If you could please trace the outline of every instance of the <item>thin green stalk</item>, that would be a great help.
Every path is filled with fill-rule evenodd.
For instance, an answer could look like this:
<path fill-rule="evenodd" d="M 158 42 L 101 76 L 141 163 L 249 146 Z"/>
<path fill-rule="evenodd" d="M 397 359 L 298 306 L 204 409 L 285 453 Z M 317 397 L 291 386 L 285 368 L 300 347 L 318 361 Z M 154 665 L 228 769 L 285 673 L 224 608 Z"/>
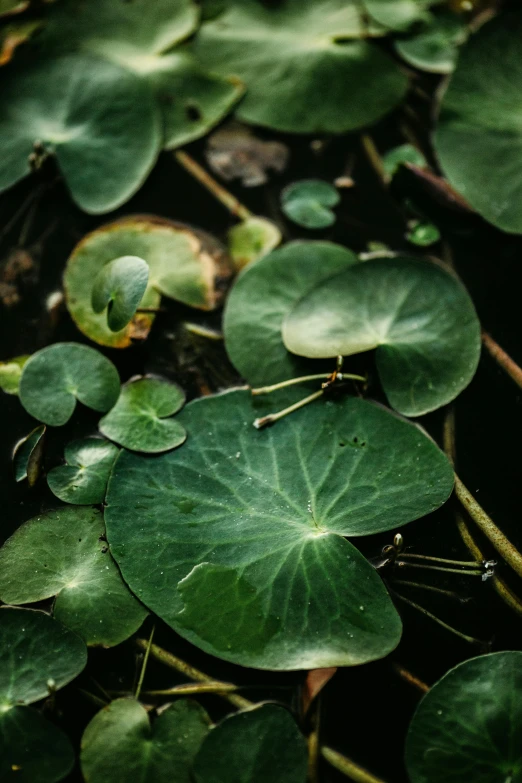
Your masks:
<path fill-rule="evenodd" d="M 390 178 L 386 171 L 380 154 L 372 138 L 369 134 L 361 134 L 361 142 L 367 158 L 370 164 L 383 186 L 387 188 L 390 182 Z"/>
<path fill-rule="evenodd" d="M 443 595 L 450 598 L 457 600 L 460 602 L 467 599 L 462 599 L 457 593 L 430 585 L 422 583 L 419 583 L 407 580 L 397 580 L 393 579 L 393 585 L 400 585 L 407 586 Z"/>
<path fill-rule="evenodd" d="M 265 416 L 257 419 L 253 422 L 253 426 L 257 429 L 260 429 L 277 421 L 303 407 L 317 399 L 323 395 L 324 391 L 322 389 L 276 413 Z"/>
<path fill-rule="evenodd" d="M 433 566 L 408 562 L 402 561 L 395 561 L 395 566 L 402 568 L 406 567 L 427 570 L 441 571 L 442 572 L 459 574 L 465 576 L 483 576 L 485 572 L 481 570 L 472 570 L 468 569 L 466 570 L 453 568 L 449 568 L 441 566 Z"/>
<path fill-rule="evenodd" d="M 401 553 L 400 557 L 403 559 L 409 559 L 407 558 L 424 560 L 432 562 L 436 562 L 451 565 L 470 567 L 478 567 L 482 565 L 483 561 L 462 561 L 443 558 L 425 555 L 409 553 Z"/>
<path fill-rule="evenodd" d="M 215 681 L 200 683 L 179 685 L 169 689 L 143 691 L 144 695 L 151 696 L 164 696 L 189 695 L 207 693 L 223 694 L 228 693 L 233 693 L 239 690 L 239 686 L 231 683 Z"/>
<path fill-rule="evenodd" d="M 322 745 L 321 750 L 321 754 L 328 763 L 351 780 L 357 783 L 386 783 L 382 779 L 375 776 L 363 768 L 357 765 L 349 759 L 331 748 Z"/>
<path fill-rule="evenodd" d="M 483 646 L 483 642 L 473 637 L 467 635 L 463 633 L 446 623 L 435 615 L 430 612 L 423 607 L 408 599 L 400 594 L 393 592 L 396 597 L 431 619 L 445 629 L 461 638 L 467 642 L 474 645 Z"/>
<path fill-rule="evenodd" d="M 522 369 L 487 332 L 482 331 L 482 341 L 489 354 L 520 388 L 522 388 Z"/>
<path fill-rule="evenodd" d="M 137 701 L 139 698 L 144 679 L 145 674 L 150 653 L 152 642 L 155 630 L 155 625 L 153 625 L 151 631 L 147 645 L 145 649 L 141 670 L 138 682 L 136 688 L 134 696 Z"/>
<path fill-rule="evenodd" d="M 178 163 L 202 185 L 233 215 L 241 221 L 249 220 L 254 214 L 247 208 L 234 196 L 222 186 L 198 163 L 189 155 L 185 152 L 181 150 L 177 150 L 174 155 Z"/>
<path fill-rule="evenodd" d="M 102 708 L 107 706 L 108 702 L 86 690 L 78 687 L 78 691 L 86 698 L 90 701 L 97 706 Z"/>
<path fill-rule="evenodd" d="M 332 373 L 319 373 L 290 379 L 279 383 L 263 387 L 259 387 L 251 390 L 252 395 L 256 396 L 257 395 L 267 394 L 290 386 L 316 380 L 327 380 L 332 377 Z M 345 380 L 355 380 L 365 382 L 366 378 L 357 374 L 341 373 L 336 373 L 336 379 L 340 381 Z"/>

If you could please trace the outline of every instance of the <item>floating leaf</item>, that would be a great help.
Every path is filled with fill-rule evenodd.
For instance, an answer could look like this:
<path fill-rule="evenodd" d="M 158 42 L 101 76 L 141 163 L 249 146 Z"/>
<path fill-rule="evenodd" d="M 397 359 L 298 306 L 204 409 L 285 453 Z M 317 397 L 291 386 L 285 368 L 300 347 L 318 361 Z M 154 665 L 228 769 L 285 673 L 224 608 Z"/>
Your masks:
<path fill-rule="evenodd" d="M 164 129 L 164 146 L 168 148 L 185 144 L 205 134 L 226 115 L 243 93 L 244 87 L 236 80 L 206 73 L 187 51 L 172 51 L 174 47 L 194 32 L 198 22 L 198 6 L 191 0 L 155 0 L 153 8 L 148 0 L 100 0 L 80 4 L 74 0 L 62 0 L 49 16 L 45 31 L 40 38 L 40 44 L 53 54 L 59 51 L 84 51 L 118 64 L 136 77 L 154 95 L 161 110 Z"/>
<path fill-rule="evenodd" d="M 0 389 L 9 394 L 18 394 L 19 390 L 19 383 L 23 367 L 29 358 L 29 355 L 23 355 L 4 362 L 0 362 Z"/>
<path fill-rule="evenodd" d="M 9 538 L 0 550 L 0 600 L 13 605 L 32 603 L 55 596 L 54 617 L 84 639 L 87 644 L 109 646 L 119 644 L 137 630 L 148 613 L 126 587 L 104 541 L 105 530 L 102 515 L 97 509 L 65 507 L 28 520 Z"/>
<path fill-rule="evenodd" d="M 8 711 L 18 705 L 27 705 L 47 697 L 50 692 L 62 688 L 77 676 L 83 669 L 87 660 L 87 650 L 82 640 L 59 622 L 40 611 L 7 607 L 0 609 L 0 714 Z"/>
<path fill-rule="evenodd" d="M 113 443 L 97 438 L 88 438 L 69 443 L 65 449 L 65 459 L 67 464 L 51 469 L 47 475 L 47 482 L 54 495 L 64 502 L 79 505 L 86 505 L 104 503 L 107 484 L 113 464 L 119 450 Z"/>
<path fill-rule="evenodd" d="M 407 79 L 382 50 L 366 40 L 345 40 L 351 38 L 365 37 L 374 31 L 361 14 L 359 3 L 342 0 L 288 0 L 284 3 L 266 6 L 254 0 L 227 0 L 221 13 L 203 24 L 195 40 L 196 56 L 211 70 L 224 75 L 232 74 L 240 78 L 247 86 L 247 92 L 236 113 L 241 120 L 287 132 L 308 133 L 342 133 L 375 122 L 398 104 L 406 91 Z"/>
<path fill-rule="evenodd" d="M 458 53 L 458 48 L 467 39 L 468 29 L 462 17 L 454 13 L 442 12 L 432 16 L 425 26 L 412 36 L 395 40 L 395 48 L 399 55 L 409 64 L 421 70 L 436 73 L 445 74 L 450 73 L 454 70 Z"/>
<path fill-rule="evenodd" d="M 224 317 L 225 345 L 230 358 L 237 370 L 253 385 L 278 382 L 305 373 L 308 365 L 287 351 L 281 338 L 281 326 L 286 315 L 302 297 L 324 280 L 358 262 L 356 255 L 342 246 L 328 242 L 299 241 L 288 244 L 248 266 L 237 279 L 226 302 Z"/>
<path fill-rule="evenodd" d="M 457 66 L 442 101 L 440 116 L 435 136 L 435 148 L 442 168 L 450 182 L 479 214 L 504 231 L 522 234 L 522 166 L 517 164 L 522 158 L 522 128 L 520 122 L 520 82 L 522 78 L 522 12 L 499 16 L 481 27 L 462 48 Z"/>
<path fill-rule="evenodd" d="M 164 219 L 148 216 L 131 216 L 106 225 L 86 235 L 74 250 L 68 261 L 64 277 L 67 307 L 78 328 L 92 340 L 106 346 L 123 348 L 147 337 L 155 315 L 146 312 L 136 313 L 126 327 L 117 333 L 108 328 L 106 314 L 97 314 L 92 310 L 91 293 L 93 281 L 107 263 L 121 256 L 136 255 L 144 259 L 149 267 L 149 283 L 140 304 L 141 308 L 159 308 L 161 294 L 201 310 L 211 310 L 219 305 L 223 297 L 223 284 L 232 273 L 231 265 L 222 248 L 210 235 Z"/>
<path fill-rule="evenodd" d="M 105 412 L 113 406 L 118 398 L 120 385 L 118 373 L 112 362 L 93 348 L 73 342 L 53 344 L 33 354 L 24 366 L 20 383 L 20 401 L 29 414 L 51 426 L 59 426 L 65 424 L 73 414 L 77 400 L 88 407 L 100 412 Z"/>
<path fill-rule="evenodd" d="M 36 428 L 24 438 L 19 441 L 14 448 L 13 457 L 15 472 L 15 480 L 18 482 L 28 479 L 28 483 L 30 487 L 35 485 L 41 473 L 41 464 L 43 453 L 44 436 L 46 431 L 45 425 L 41 425 Z"/>
<path fill-rule="evenodd" d="M 481 343 L 479 322 L 469 295 L 456 277 L 441 266 L 421 259 L 397 257 L 371 260 L 349 269 L 327 280 L 301 299 L 285 320 L 283 327 L 283 339 L 287 348 L 299 355 L 314 358 L 345 356 L 376 349 L 376 362 L 382 385 L 392 407 L 405 415 L 418 416 L 438 408 L 454 399 L 471 382 L 479 360 Z"/>
<path fill-rule="evenodd" d="M 149 268 L 144 260 L 135 256 L 124 256 L 109 262 L 103 267 L 95 278 L 91 300 L 92 308 L 95 313 L 101 313 L 107 309 L 107 319 L 109 328 L 114 332 L 122 330 L 132 319 L 144 294 L 148 284 Z"/>
<path fill-rule="evenodd" d="M 272 221 L 256 216 L 252 216 L 233 227 L 228 233 L 228 246 L 231 257 L 237 270 L 241 270 L 245 266 L 266 255 L 281 243 L 282 235 L 278 228 Z"/>
<path fill-rule="evenodd" d="M 162 139 L 161 116 L 148 86 L 138 77 L 113 62 L 85 54 L 78 54 L 49 59 L 39 58 L 22 66 L 17 64 L 3 70 L 0 91 L 0 101 L 6 109 L 0 122 L 0 134 L 3 140 L 0 158 L 0 189 L 6 189 L 30 173 L 29 155 L 34 151 L 37 156 L 54 154 L 73 198 L 85 212 L 97 214 L 117 208 L 138 190 L 155 163 Z"/>
<path fill-rule="evenodd" d="M 362 0 L 367 11 L 374 20 L 385 27 L 395 30 L 403 31 L 409 28 L 413 23 L 425 20 L 430 18 L 428 10 L 429 6 L 436 0 Z"/>
<path fill-rule="evenodd" d="M 411 722 L 406 741 L 406 763 L 411 783 L 459 783 L 463 781 L 479 781 L 483 783 L 519 783 L 522 777 L 522 653 L 517 651 L 505 651 L 482 656 L 463 662 L 451 670 L 429 690 L 420 703 Z"/>
<path fill-rule="evenodd" d="M 441 236 L 439 230 L 434 224 L 428 222 L 417 220 L 412 220 L 408 226 L 408 233 L 405 235 L 409 242 L 417 246 L 423 247 L 427 247 L 441 240 Z"/>
<path fill-rule="evenodd" d="M 237 783 L 305 783 L 307 776 L 307 744 L 287 709 L 274 704 L 265 704 L 254 709 L 229 716 L 209 732 L 200 749 L 194 764 L 194 778 L 197 783 Z"/>
<path fill-rule="evenodd" d="M 186 699 L 176 701 L 154 719 L 152 724 L 145 708 L 138 702 L 132 699 L 118 699 L 95 715 L 87 727 L 82 738 L 81 765 L 86 783 L 112 783 L 116 780 L 138 780 L 142 783 L 192 783 L 190 772 L 194 758 L 208 732 L 210 721 L 205 711 L 197 702 Z"/>
<path fill-rule="evenodd" d="M 339 194 L 336 188 L 329 183 L 321 180 L 304 180 L 290 184 L 281 192 L 281 205 L 283 213 L 295 223 L 306 228 L 313 229 L 325 228 L 334 224 L 337 217 L 331 208 L 337 206 L 340 200 Z"/>
<path fill-rule="evenodd" d="M 0 0 L 0 17 L 8 16 L 22 12 L 28 8 L 30 0 Z"/>
<path fill-rule="evenodd" d="M 382 157 L 383 168 L 390 181 L 402 164 L 413 164 L 417 166 L 426 166 L 426 160 L 424 156 L 416 147 L 411 144 L 404 144 L 390 150 Z"/>
<path fill-rule="evenodd" d="M 396 646 L 400 635 L 400 621 L 376 571 L 344 536 L 365 535 L 391 529 L 428 513 L 444 503 L 451 491 L 454 474 L 445 456 L 418 428 L 378 406 L 354 397 L 306 407 L 270 428 L 258 432 L 251 426 L 255 415 L 297 399 L 295 392 L 253 404 L 249 391 L 233 391 L 191 402 L 178 417 L 191 435 L 182 448 L 152 459 L 122 451 L 115 464 L 108 490 L 106 516 L 108 540 L 125 579 L 144 603 L 186 638 L 209 653 L 242 665 L 268 669 L 306 669 L 359 664 L 384 656 Z"/>
<path fill-rule="evenodd" d="M 4 783 L 56 783 L 64 778 L 72 770 L 75 760 L 74 750 L 68 737 L 33 708 L 21 706 L 13 706 L 5 712 L 0 711 L 0 780 Z"/>
<path fill-rule="evenodd" d="M 186 431 L 178 421 L 168 418 L 181 409 L 185 401 L 185 395 L 182 389 L 173 383 L 153 378 L 144 378 L 122 386 L 118 401 L 108 414 L 100 420 L 99 429 L 108 438 L 130 450 L 151 453 L 163 452 L 180 446 L 186 440 Z"/>

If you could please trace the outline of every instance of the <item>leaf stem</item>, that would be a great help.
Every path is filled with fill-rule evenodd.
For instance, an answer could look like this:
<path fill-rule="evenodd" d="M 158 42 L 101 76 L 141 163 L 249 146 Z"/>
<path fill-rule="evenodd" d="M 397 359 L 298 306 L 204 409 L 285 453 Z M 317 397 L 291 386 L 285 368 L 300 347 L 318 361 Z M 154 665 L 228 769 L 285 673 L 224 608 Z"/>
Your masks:
<path fill-rule="evenodd" d="M 456 592 L 447 590 L 437 587 L 423 583 L 419 583 L 407 580 L 393 580 L 393 585 L 398 585 L 409 586 L 411 587 L 441 594 L 461 602 L 466 599 L 462 599 Z"/>
<path fill-rule="evenodd" d="M 155 623 L 152 627 L 151 631 L 147 645 L 145 649 L 141 670 L 138 682 L 136 688 L 134 696 L 137 701 L 139 698 L 143 683 L 148 661 L 153 638 L 155 630 Z"/>
<path fill-rule="evenodd" d="M 271 393 L 278 390 L 294 385 L 316 380 L 326 380 L 332 378 L 332 373 L 319 373 L 310 375 L 294 378 L 271 385 L 263 387 L 259 387 L 251 390 L 252 395 L 254 396 Z M 360 375 L 344 373 L 337 373 L 336 379 L 340 381 L 345 380 L 356 380 L 365 382 L 366 378 Z"/>
<path fill-rule="evenodd" d="M 260 429 L 270 424 L 272 424 L 286 416 L 314 401 L 325 393 L 322 389 L 276 413 L 265 416 L 257 419 L 253 422 L 253 426 L 257 429 Z"/>
<path fill-rule="evenodd" d="M 180 150 L 174 152 L 174 156 L 179 164 L 212 194 L 230 213 L 241 221 L 249 220 L 254 214 L 247 208 L 234 196 L 222 186 L 198 163 L 187 153 Z"/>
<path fill-rule="evenodd" d="M 328 763 L 344 775 L 357 783 L 385 783 L 382 779 L 378 778 L 363 768 L 357 765 L 349 759 L 331 748 L 322 745 L 321 750 L 321 754 Z"/>
<path fill-rule="evenodd" d="M 201 683 L 192 683 L 179 685 L 169 689 L 144 691 L 144 695 L 151 696 L 191 695 L 205 693 L 212 693 L 223 694 L 236 692 L 240 687 L 232 683 L 217 681 L 210 681 Z"/>
<path fill-rule="evenodd" d="M 381 156 L 372 138 L 369 134 L 361 134 L 361 140 L 362 146 L 368 160 L 372 168 L 384 187 L 387 188 L 389 184 L 390 179 L 386 172 Z"/>
<path fill-rule="evenodd" d="M 461 638 L 468 643 L 480 646 L 484 646 L 483 642 L 473 637 L 467 635 L 454 628 L 426 609 L 400 594 L 394 592 L 394 595 L 399 599 L 406 603 L 438 624 L 442 627 Z"/>
<path fill-rule="evenodd" d="M 482 341 L 489 354 L 520 388 L 522 388 L 522 369 L 487 332 L 482 331 Z"/>
<path fill-rule="evenodd" d="M 404 667 L 396 662 L 393 666 L 394 669 L 399 676 L 407 682 L 415 687 L 419 690 L 424 693 L 428 692 L 431 688 L 427 684 Z"/>
<path fill-rule="evenodd" d="M 424 560 L 452 565 L 456 565 L 468 567 L 478 567 L 482 565 L 484 561 L 462 561 L 443 558 L 425 555 L 410 553 L 401 553 L 401 558 L 406 559 L 411 558 Z"/>
<path fill-rule="evenodd" d="M 454 568 L 449 568 L 441 566 L 433 566 L 402 561 L 395 561 L 395 566 L 402 568 L 406 567 L 415 568 L 426 570 L 433 570 L 448 573 L 454 573 L 466 576 L 483 576 L 485 572 L 477 569 L 473 570 L 466 570 Z"/>

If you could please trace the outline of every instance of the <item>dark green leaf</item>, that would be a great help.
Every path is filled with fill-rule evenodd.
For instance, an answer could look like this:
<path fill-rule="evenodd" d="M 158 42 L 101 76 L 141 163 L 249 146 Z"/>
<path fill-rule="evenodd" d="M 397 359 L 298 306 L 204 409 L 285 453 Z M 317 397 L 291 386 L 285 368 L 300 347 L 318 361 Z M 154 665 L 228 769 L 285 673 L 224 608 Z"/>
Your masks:
<path fill-rule="evenodd" d="M 107 484 L 112 467 L 119 450 L 115 445 L 99 438 L 89 438 L 69 443 L 65 449 L 65 459 L 67 464 L 53 469 L 47 474 L 48 484 L 53 494 L 61 500 L 67 503 L 82 505 L 98 504 L 104 501 Z"/>
<path fill-rule="evenodd" d="M 73 768 L 75 759 L 74 751 L 68 737 L 33 708 L 15 705 L 4 712 L 0 709 L 0 780 L 4 783 L 56 783 L 64 778 Z"/>
<path fill-rule="evenodd" d="M 340 197 L 336 188 L 329 183 L 321 180 L 304 180 L 290 184 L 281 192 L 281 205 L 283 213 L 295 223 L 306 228 L 313 229 L 325 228 L 332 225 L 336 219 L 335 213 L 330 209 L 339 203 Z"/>
<path fill-rule="evenodd" d="M 149 276 L 149 267 L 143 259 L 135 256 L 124 256 L 109 262 L 103 267 L 96 277 L 92 291 L 92 308 L 95 313 L 100 313 L 107 309 L 108 327 L 114 332 L 120 331 L 131 321 L 146 290 Z"/>
<path fill-rule="evenodd" d="M 43 451 L 44 437 L 46 430 L 45 425 L 40 425 L 16 444 L 13 454 L 13 459 L 15 471 L 15 481 L 20 482 L 27 478 L 29 486 L 33 486 L 40 476 Z"/>
<path fill-rule="evenodd" d="M 390 180 L 399 169 L 402 164 L 410 163 L 419 166 L 426 166 L 426 160 L 424 156 L 416 147 L 411 144 L 404 144 L 390 150 L 384 155 L 382 160 L 384 169 Z"/>
<path fill-rule="evenodd" d="M 450 73 L 454 70 L 458 54 L 458 47 L 467 39 L 468 31 L 464 18 L 456 14 L 442 11 L 432 17 L 420 30 L 410 37 L 398 39 L 395 43 L 395 47 L 400 56 L 409 64 L 421 70 L 443 74 Z"/>

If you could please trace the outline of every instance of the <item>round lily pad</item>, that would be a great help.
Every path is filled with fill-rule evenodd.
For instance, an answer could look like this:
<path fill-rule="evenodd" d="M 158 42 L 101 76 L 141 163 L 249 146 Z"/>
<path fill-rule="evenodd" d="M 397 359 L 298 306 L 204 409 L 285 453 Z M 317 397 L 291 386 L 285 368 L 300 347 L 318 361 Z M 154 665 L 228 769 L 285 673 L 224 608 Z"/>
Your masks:
<path fill-rule="evenodd" d="M 401 632 L 400 620 L 376 571 L 344 536 L 365 535 L 394 528 L 434 510 L 446 500 L 452 489 L 453 471 L 445 456 L 419 429 L 378 406 L 354 397 L 306 407 L 261 432 L 251 426 L 255 417 L 296 400 L 301 395 L 294 393 L 270 395 L 269 401 L 253 398 L 248 391 L 237 390 L 191 402 L 178 417 L 190 435 L 182 448 L 152 459 L 122 451 L 115 464 L 107 495 L 106 521 L 109 543 L 126 581 L 144 603 L 186 638 L 209 653 L 242 665 L 266 669 L 307 669 L 359 664 L 384 656 L 396 646 Z"/>
<path fill-rule="evenodd" d="M 439 120 L 434 139 L 436 152 L 442 168 L 451 183 L 477 212 L 494 225 L 508 232 L 522 233 L 522 166 L 517 164 L 522 158 L 522 128 L 520 122 L 520 107 L 522 96 L 522 12 L 502 14 L 481 27 L 461 48 L 458 63 L 442 101 Z"/>
<path fill-rule="evenodd" d="M 0 778 L 3 783 L 56 783 L 64 778 L 72 770 L 75 760 L 74 750 L 67 736 L 32 707 L 14 706 L 4 712 L 0 711 Z"/>
<path fill-rule="evenodd" d="M 225 0 L 222 12 L 203 24 L 195 40 L 196 55 L 210 71 L 239 77 L 247 85 L 247 92 L 237 111 L 238 117 L 244 121 L 286 132 L 309 133 L 341 133 L 375 122 L 398 104 L 406 92 L 407 78 L 380 48 L 365 40 L 346 40 L 350 38 L 365 37 L 373 32 L 358 3 L 339 0 L 287 0 L 283 3 L 264 5 L 255 0 Z"/>
<path fill-rule="evenodd" d="M 97 438 L 89 438 L 69 443 L 65 449 L 65 459 L 67 464 L 51 469 L 47 475 L 47 482 L 54 495 L 66 503 L 81 505 L 86 505 L 104 503 L 107 484 L 112 467 L 119 450 L 115 445 L 103 439 Z"/>
<path fill-rule="evenodd" d="M 321 180 L 304 180 L 290 184 L 282 191 L 281 198 L 282 211 L 287 217 L 300 226 L 311 229 L 319 229 L 334 225 L 336 217 L 331 208 L 336 206 L 340 202 L 340 197 L 336 188 L 328 182 Z"/>
<path fill-rule="evenodd" d="M 120 331 L 131 321 L 148 285 L 149 267 L 143 259 L 135 256 L 124 256 L 107 263 L 99 272 L 94 282 L 91 299 L 92 308 L 97 314 L 107 310 L 107 319 L 109 328 L 114 332 Z"/>
<path fill-rule="evenodd" d="M 185 395 L 182 389 L 175 384 L 155 378 L 143 378 L 122 386 L 118 401 L 108 414 L 101 419 L 99 425 L 100 431 L 108 438 L 130 450 L 151 453 L 163 452 L 181 445 L 186 440 L 186 432 L 182 425 L 169 417 L 181 409 L 185 401 Z"/>
<path fill-rule="evenodd" d="M 18 482 L 28 479 L 29 486 L 33 486 L 40 476 L 43 451 L 44 437 L 46 430 L 45 425 L 40 425 L 16 444 L 13 454 L 13 458 L 15 471 L 15 480 Z"/>
<path fill-rule="evenodd" d="M 29 357 L 29 355 L 23 355 L 0 363 L 0 389 L 9 394 L 18 394 L 20 377 L 24 365 Z"/>
<path fill-rule="evenodd" d="M 120 386 L 118 373 L 111 361 L 91 347 L 76 343 L 70 342 L 53 344 L 33 354 L 24 367 L 21 378 L 19 391 L 21 403 L 29 414 L 51 426 L 60 426 L 66 423 L 73 414 L 77 400 L 96 411 L 105 412 L 113 406 L 118 398 Z"/>
<path fill-rule="evenodd" d="M 450 73 L 454 70 L 460 45 L 464 43 L 468 35 L 468 28 L 462 16 L 448 11 L 443 11 L 436 14 L 431 15 L 430 19 L 414 34 L 406 38 L 402 38 L 395 41 L 395 48 L 399 55 L 409 64 L 421 70 L 436 73 L 445 74 Z"/>
<path fill-rule="evenodd" d="M 43 612 L 26 609 L 0 608 L 0 714 L 4 713 L 17 705 L 27 705 L 47 697 L 50 692 L 64 687 L 82 671 L 87 661 L 87 652 L 84 642 L 75 634 L 59 622 Z"/>
<path fill-rule="evenodd" d="M 340 272 L 358 261 L 354 253 L 343 247 L 330 242 L 296 241 L 270 253 L 247 267 L 238 277 L 227 299 L 224 315 L 224 332 L 226 349 L 233 364 L 252 386 L 277 382 L 305 374 L 310 365 L 287 352 L 282 340 L 281 329 L 285 316 L 303 296 L 327 278 Z"/>
<path fill-rule="evenodd" d="M 483 783 L 520 783 L 522 776 L 522 653 L 517 651 L 505 651 L 478 657 L 464 662 L 452 669 L 428 691 L 420 703 L 411 722 L 406 741 L 406 764 L 411 783 L 459 783 L 463 781 L 479 781 Z"/>
<path fill-rule="evenodd" d="M 223 249 L 210 235 L 167 220 L 150 216 L 131 216 L 106 225 L 86 235 L 74 250 L 67 263 L 64 280 L 67 307 L 78 328 L 91 339 L 105 346 L 123 348 L 147 337 L 155 315 L 149 312 L 137 312 L 122 330 L 114 332 L 108 327 L 106 314 L 96 314 L 92 307 L 91 294 L 93 281 L 106 265 L 117 257 L 136 255 L 145 260 L 149 268 L 148 284 L 140 304 L 140 308 L 158 309 L 161 294 L 201 310 L 212 310 L 220 304 L 223 297 L 223 284 L 232 273 L 232 267 Z"/>
<path fill-rule="evenodd" d="M 274 249 L 281 243 L 282 237 L 280 230 L 272 221 L 258 216 L 253 216 L 241 222 L 229 230 L 227 237 L 229 252 L 235 267 L 238 271 L 247 265 L 267 254 Z"/>
<path fill-rule="evenodd" d="M 254 709 L 229 716 L 211 730 L 201 746 L 194 765 L 194 778 L 197 783 L 237 783 L 304 783 L 307 779 L 307 745 L 288 709 L 274 704 L 265 704 Z"/>
<path fill-rule="evenodd" d="M 192 783 L 191 769 L 194 758 L 208 732 L 210 721 L 205 711 L 197 702 L 186 699 L 177 701 L 151 721 L 144 707 L 134 699 L 118 699 L 95 715 L 84 732 L 81 747 L 81 768 L 86 783 L 112 783 L 116 780 L 127 781 L 138 780 L 142 783 Z"/>
<path fill-rule="evenodd" d="M 362 0 L 367 11 L 374 20 L 385 27 L 399 31 L 407 30 L 411 25 L 417 22 L 429 19 L 428 7 L 438 0 Z"/>
<path fill-rule="evenodd" d="M 142 623 L 147 613 L 145 609 L 128 590 L 108 550 L 102 514 L 97 509 L 65 507 L 28 520 L 9 538 L 0 550 L 0 600 L 13 605 L 32 603 L 55 596 L 54 617 L 76 632 L 90 645 L 113 646 L 128 638 Z"/>
<path fill-rule="evenodd" d="M 142 184 L 155 162 L 162 142 L 161 115 L 149 87 L 137 76 L 113 62 L 83 53 L 78 53 L 50 59 L 38 58 L 22 66 L 18 63 L 3 68 L 0 100 L 5 109 L 0 122 L 1 149 L 0 162 L 0 189 L 6 189 L 30 173 L 29 157 L 34 148 L 37 155 L 54 154 L 72 196 L 82 209 L 91 213 L 100 213 L 112 210 L 124 203 Z"/>
<path fill-rule="evenodd" d="M 405 257 L 369 260 L 330 278 L 301 299 L 284 321 L 282 333 L 286 347 L 296 354 L 313 358 L 345 356 L 376 349 L 377 370 L 391 406 L 406 416 L 418 416 L 445 405 L 452 400 L 469 384 L 476 370 L 481 348 L 480 325 L 469 295 L 456 277 L 441 266 L 421 259 Z"/>

